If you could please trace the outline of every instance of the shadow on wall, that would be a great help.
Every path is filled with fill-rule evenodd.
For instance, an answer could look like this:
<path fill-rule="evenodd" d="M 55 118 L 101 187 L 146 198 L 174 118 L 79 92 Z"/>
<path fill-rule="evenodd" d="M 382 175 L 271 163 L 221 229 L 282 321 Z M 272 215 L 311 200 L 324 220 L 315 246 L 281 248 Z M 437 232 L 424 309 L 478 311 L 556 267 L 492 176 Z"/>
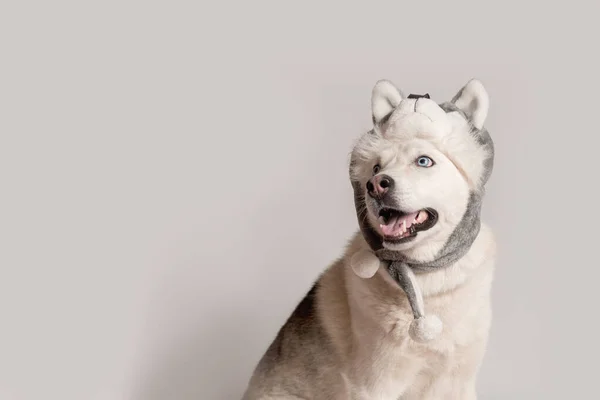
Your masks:
<path fill-rule="evenodd" d="M 244 339 L 245 330 L 253 323 L 252 316 L 240 311 L 234 312 L 224 312 L 204 326 L 198 326 L 195 332 L 190 332 L 186 340 L 172 344 L 172 348 L 164 355 L 156 358 L 153 363 L 153 368 L 142 382 L 142 387 L 135 393 L 134 400 L 201 400 L 240 399 L 248 378 L 245 368 L 241 368 L 240 360 L 248 359 L 248 348 Z"/>
<path fill-rule="evenodd" d="M 263 322 L 265 315 L 260 313 L 267 305 L 263 298 L 253 298 L 253 293 L 270 293 L 268 279 L 247 283 L 248 288 L 241 288 L 233 282 L 228 286 L 226 278 L 206 280 L 199 274 L 178 271 L 175 278 L 167 279 L 160 294 L 161 310 L 154 310 L 152 326 L 157 331 L 148 333 L 155 341 L 146 351 L 142 374 L 137 381 L 133 400 L 210 400 L 241 399 L 253 367 L 258 361 L 256 352 L 271 338 L 265 332 L 270 332 Z M 239 255 L 213 266 L 223 271 L 232 271 L 232 279 L 244 281 L 244 275 L 239 269 L 245 264 L 238 260 L 243 256 Z M 208 265 L 208 256 L 201 255 L 188 264 L 188 270 L 200 271 Z M 261 274 L 262 268 L 273 268 L 272 261 L 247 273 Z M 257 253 L 245 258 L 261 258 L 261 254 Z M 228 246 L 238 247 L 238 241 L 231 241 Z M 270 246 L 259 251 L 271 251 Z M 250 231 L 259 231 L 256 227 Z"/>

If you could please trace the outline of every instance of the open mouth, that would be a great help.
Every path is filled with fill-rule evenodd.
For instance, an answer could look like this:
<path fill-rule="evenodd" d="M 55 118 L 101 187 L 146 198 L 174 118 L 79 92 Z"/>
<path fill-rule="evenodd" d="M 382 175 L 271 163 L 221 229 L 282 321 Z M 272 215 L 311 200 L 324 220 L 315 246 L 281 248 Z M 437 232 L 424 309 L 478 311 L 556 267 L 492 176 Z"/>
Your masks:
<path fill-rule="evenodd" d="M 384 241 L 389 242 L 402 242 L 410 240 L 416 236 L 418 232 L 425 231 L 433 227 L 437 221 L 438 216 L 435 210 L 428 208 L 411 213 L 405 213 L 399 210 L 385 207 L 379 211 L 379 215 L 380 229 L 383 234 Z"/>

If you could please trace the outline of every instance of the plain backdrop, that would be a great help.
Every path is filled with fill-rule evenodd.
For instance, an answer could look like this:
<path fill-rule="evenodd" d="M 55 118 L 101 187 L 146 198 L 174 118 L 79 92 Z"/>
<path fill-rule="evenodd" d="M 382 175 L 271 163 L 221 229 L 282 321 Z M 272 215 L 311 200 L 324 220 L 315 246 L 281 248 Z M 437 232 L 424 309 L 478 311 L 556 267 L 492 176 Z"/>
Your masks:
<path fill-rule="evenodd" d="M 487 125 L 496 143 L 496 164 L 484 206 L 484 218 L 496 232 L 500 248 L 494 291 L 494 321 L 489 347 L 478 384 L 480 399 L 592 399 L 597 392 L 599 269 L 597 254 L 598 160 L 598 6 L 592 2 L 470 2 L 102 1 L 6 1 L 0 7 L 0 400 L 239 400 L 254 366 L 286 318 L 322 270 L 338 256 L 357 227 L 347 170 L 348 156 L 355 138 L 370 127 L 370 92 L 377 79 L 391 79 L 406 93 L 428 93 L 437 101 L 449 100 L 472 76 L 484 81 L 492 100 Z"/>

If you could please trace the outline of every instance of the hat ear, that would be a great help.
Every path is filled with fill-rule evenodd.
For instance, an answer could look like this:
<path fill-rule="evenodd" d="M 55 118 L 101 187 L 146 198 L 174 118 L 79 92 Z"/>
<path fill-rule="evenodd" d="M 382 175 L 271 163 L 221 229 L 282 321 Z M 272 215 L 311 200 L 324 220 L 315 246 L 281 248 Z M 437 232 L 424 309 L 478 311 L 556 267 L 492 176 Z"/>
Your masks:
<path fill-rule="evenodd" d="M 489 96 L 483 84 L 478 79 L 471 79 L 454 97 L 451 102 L 453 103 L 466 114 L 476 128 L 480 130 L 483 126 L 488 114 L 489 104 Z"/>
<path fill-rule="evenodd" d="M 387 80 L 381 80 L 377 82 L 372 91 L 371 103 L 372 111 L 373 123 L 378 124 L 396 108 L 401 101 L 403 96 L 400 91 L 394 84 Z"/>

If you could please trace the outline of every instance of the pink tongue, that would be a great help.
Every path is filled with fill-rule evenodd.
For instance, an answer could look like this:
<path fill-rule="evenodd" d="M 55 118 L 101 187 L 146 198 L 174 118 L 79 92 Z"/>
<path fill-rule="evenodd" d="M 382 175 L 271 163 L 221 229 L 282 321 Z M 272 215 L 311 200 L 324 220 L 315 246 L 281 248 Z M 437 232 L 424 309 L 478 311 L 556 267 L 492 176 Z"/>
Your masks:
<path fill-rule="evenodd" d="M 406 221 L 406 226 L 407 230 L 408 230 L 417 216 L 419 212 L 419 211 L 399 217 L 392 218 L 386 225 L 380 225 L 382 231 L 385 236 L 397 236 L 400 231 L 404 221 Z"/>

